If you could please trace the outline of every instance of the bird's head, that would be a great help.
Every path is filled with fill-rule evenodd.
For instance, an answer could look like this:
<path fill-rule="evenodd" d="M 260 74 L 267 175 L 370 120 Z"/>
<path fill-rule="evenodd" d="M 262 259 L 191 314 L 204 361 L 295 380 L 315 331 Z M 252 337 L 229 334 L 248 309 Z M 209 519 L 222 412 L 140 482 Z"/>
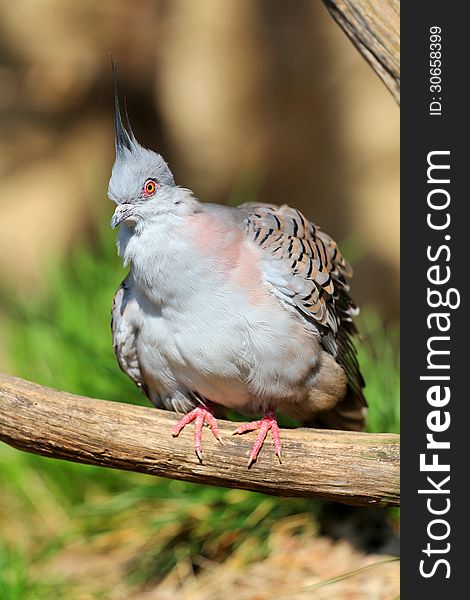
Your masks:
<path fill-rule="evenodd" d="M 116 79 L 116 67 L 113 61 L 115 116 L 115 141 L 116 155 L 108 188 L 108 197 L 117 205 L 110 224 L 113 228 L 122 223 L 132 228 L 152 221 L 161 214 L 173 212 L 181 202 L 181 191 L 177 188 L 171 171 L 162 156 L 140 145 L 133 132 L 126 113 L 128 129 L 123 126 L 120 110 Z"/>

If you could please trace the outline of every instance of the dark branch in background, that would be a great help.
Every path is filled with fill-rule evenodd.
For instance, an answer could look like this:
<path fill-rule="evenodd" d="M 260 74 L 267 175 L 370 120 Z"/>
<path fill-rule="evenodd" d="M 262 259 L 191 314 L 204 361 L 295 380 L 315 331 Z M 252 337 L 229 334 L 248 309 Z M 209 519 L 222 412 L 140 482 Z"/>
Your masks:
<path fill-rule="evenodd" d="M 235 423 L 219 421 L 223 444 L 219 445 L 206 430 L 203 440 L 204 464 L 199 464 L 193 450 L 193 430 L 189 426 L 174 440 L 170 432 L 178 416 L 171 412 L 78 396 L 48 388 L 0 373 L 0 440 L 16 448 L 41 455 L 77 462 L 133 471 L 193 482 L 251 490 L 281 496 L 320 498 L 356 505 L 399 506 L 399 436 L 394 434 L 377 434 L 307 429 L 281 430 L 283 449 L 283 464 L 279 464 L 267 440 L 257 462 L 249 471 L 246 464 L 253 440 L 252 435 L 231 437 Z"/>
<path fill-rule="evenodd" d="M 340 26 L 383 81 L 397 102 L 400 103 L 400 7 L 399 0 L 322 0 L 335 20 Z"/>

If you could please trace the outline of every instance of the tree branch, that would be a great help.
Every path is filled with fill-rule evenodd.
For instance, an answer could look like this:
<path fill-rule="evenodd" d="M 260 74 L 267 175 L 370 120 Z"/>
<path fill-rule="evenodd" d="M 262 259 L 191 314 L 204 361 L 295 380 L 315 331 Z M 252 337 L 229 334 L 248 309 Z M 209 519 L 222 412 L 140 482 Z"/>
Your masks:
<path fill-rule="evenodd" d="M 335 20 L 383 81 L 398 103 L 400 102 L 400 9 L 399 0 L 322 0 Z"/>
<path fill-rule="evenodd" d="M 283 464 L 279 464 L 268 440 L 256 464 L 250 469 L 245 466 L 254 435 L 230 436 L 235 424 L 225 421 L 219 421 L 223 445 L 219 445 L 207 431 L 203 439 L 204 463 L 199 465 L 193 449 L 192 427 L 188 426 L 175 440 L 170 433 L 178 417 L 170 412 L 115 402 L 86 398 L 48 388 L 0 373 L 0 439 L 13 447 L 42 455 L 71 461 L 139 472 L 188 481 L 250 490 L 283 496 L 322 498 L 355 505 L 399 505 L 399 436 L 392 434 L 374 434 L 308 429 L 282 430 Z"/>

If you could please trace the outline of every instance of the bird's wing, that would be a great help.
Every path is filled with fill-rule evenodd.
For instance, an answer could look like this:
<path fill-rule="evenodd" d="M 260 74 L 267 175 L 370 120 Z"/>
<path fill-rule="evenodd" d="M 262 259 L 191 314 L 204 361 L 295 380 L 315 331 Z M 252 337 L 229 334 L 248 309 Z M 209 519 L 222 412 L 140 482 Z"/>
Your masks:
<path fill-rule="evenodd" d="M 357 405 L 367 406 L 362 391 L 365 384 L 359 369 L 356 352 L 352 339 L 358 332 L 351 319 L 359 312 L 350 296 L 348 279 L 352 276 L 352 269 L 341 254 L 335 241 L 317 226 L 309 221 L 297 210 L 284 205 L 280 207 L 267 204 L 248 203 L 240 206 L 243 216 L 244 227 L 249 238 L 263 250 L 263 272 L 266 280 L 276 295 L 283 303 L 291 306 L 309 323 L 313 331 L 319 338 L 324 349 L 333 356 L 344 369 L 348 378 L 350 392 L 354 395 Z"/>
<path fill-rule="evenodd" d="M 138 386 L 144 393 L 148 394 L 138 360 L 136 340 L 137 334 L 136 317 L 138 310 L 137 304 L 133 296 L 132 276 L 129 274 L 120 285 L 113 299 L 111 321 L 111 327 L 114 351 L 120 367 Z"/>

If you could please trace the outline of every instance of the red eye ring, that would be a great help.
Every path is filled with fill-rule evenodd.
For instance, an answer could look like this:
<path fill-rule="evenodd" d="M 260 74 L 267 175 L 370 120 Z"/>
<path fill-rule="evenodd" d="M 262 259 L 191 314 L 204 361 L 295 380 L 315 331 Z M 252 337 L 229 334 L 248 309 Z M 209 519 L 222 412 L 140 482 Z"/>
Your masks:
<path fill-rule="evenodd" d="M 148 197 L 154 194 L 159 185 L 156 181 L 152 179 L 148 179 L 145 183 L 143 187 L 143 193 L 144 197 Z"/>

